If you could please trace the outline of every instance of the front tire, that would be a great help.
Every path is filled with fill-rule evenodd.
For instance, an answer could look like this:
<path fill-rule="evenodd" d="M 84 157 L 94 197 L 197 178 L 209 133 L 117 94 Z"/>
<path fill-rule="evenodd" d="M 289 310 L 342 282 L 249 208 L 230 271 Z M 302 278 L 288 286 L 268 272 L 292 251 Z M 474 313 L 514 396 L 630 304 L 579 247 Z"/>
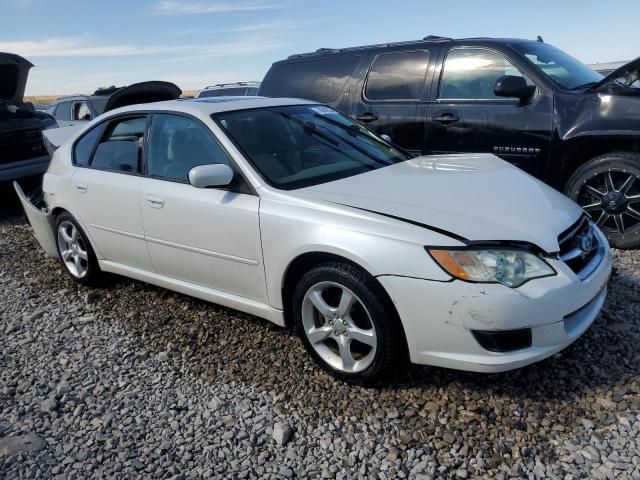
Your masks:
<path fill-rule="evenodd" d="M 74 217 L 69 212 L 63 212 L 57 217 L 56 228 L 56 235 L 58 252 L 64 268 L 68 275 L 77 283 L 86 286 L 93 286 L 98 285 L 102 275 L 96 256 L 86 235 L 83 231 Z"/>
<path fill-rule="evenodd" d="M 640 155 L 632 153 L 609 153 L 590 160 L 578 168 L 569 179 L 565 187 L 565 194 L 579 204 L 607 236 L 612 246 L 619 248 L 632 248 L 640 246 Z"/>
<path fill-rule="evenodd" d="M 406 343 L 401 325 L 392 306 L 387 304 L 385 292 L 372 276 L 355 266 L 338 262 L 329 262 L 318 266 L 304 274 L 295 289 L 293 301 L 295 322 L 299 334 L 310 356 L 324 369 L 337 378 L 349 383 L 369 386 L 383 383 L 402 374 L 406 363 Z"/>

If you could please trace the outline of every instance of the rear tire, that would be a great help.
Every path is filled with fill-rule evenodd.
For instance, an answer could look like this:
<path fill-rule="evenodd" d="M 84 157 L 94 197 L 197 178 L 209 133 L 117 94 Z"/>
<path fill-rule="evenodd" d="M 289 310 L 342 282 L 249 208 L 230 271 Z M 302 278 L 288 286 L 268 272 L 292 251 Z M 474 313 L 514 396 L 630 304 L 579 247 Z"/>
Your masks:
<path fill-rule="evenodd" d="M 337 262 L 328 262 L 317 266 L 303 275 L 294 292 L 293 299 L 293 311 L 296 328 L 310 356 L 324 369 L 337 378 L 349 383 L 367 386 L 383 384 L 403 374 L 407 363 L 406 341 L 402 327 L 394 308 L 387 300 L 385 292 L 372 276 L 353 265 Z"/>
<path fill-rule="evenodd" d="M 64 212 L 57 216 L 56 229 L 56 235 L 58 252 L 64 268 L 67 273 L 75 282 L 84 286 L 94 286 L 99 285 L 102 275 L 97 259 L 90 243 L 86 235 L 74 217 L 69 212 Z"/>
<path fill-rule="evenodd" d="M 579 167 L 570 177 L 565 187 L 565 194 L 579 204 L 607 236 L 612 246 L 619 248 L 634 248 L 640 246 L 640 155 L 633 153 L 617 152 L 603 155 L 592 159 Z"/>

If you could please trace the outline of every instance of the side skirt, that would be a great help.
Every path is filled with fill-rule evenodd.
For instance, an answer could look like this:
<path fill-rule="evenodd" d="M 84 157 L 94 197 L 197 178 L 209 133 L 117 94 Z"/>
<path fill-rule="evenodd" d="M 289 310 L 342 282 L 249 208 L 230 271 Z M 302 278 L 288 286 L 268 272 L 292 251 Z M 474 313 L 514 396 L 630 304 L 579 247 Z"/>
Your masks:
<path fill-rule="evenodd" d="M 283 311 L 274 308 L 266 304 L 229 293 L 161 275 L 111 261 L 99 260 L 99 266 L 103 271 L 117 274 L 145 282 L 164 288 L 247 313 L 265 319 L 283 327 L 285 326 Z"/>

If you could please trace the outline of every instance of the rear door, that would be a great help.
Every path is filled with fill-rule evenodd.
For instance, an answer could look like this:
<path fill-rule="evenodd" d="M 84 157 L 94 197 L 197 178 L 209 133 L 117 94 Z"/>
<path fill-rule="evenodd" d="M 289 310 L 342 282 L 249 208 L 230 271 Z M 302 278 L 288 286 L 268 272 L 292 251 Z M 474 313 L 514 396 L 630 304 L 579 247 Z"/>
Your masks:
<path fill-rule="evenodd" d="M 429 64 L 433 54 L 438 55 L 428 48 L 403 51 L 383 52 L 374 56 L 369 67 L 358 89 L 358 98 L 354 99 L 353 116 L 375 133 L 388 135 L 394 143 L 417 155 L 423 153 L 425 149 L 428 87 L 431 83 Z"/>
<path fill-rule="evenodd" d="M 74 163 L 78 166 L 71 180 L 72 205 L 77 205 L 79 217 L 105 260 L 138 268 L 148 271 L 153 271 L 145 241 L 139 202 L 139 192 L 142 179 L 142 156 L 147 118 L 147 114 L 137 114 L 119 117 L 89 130 L 74 146 Z"/>
<path fill-rule="evenodd" d="M 549 148 L 552 122 L 552 113 L 553 98 L 539 87 L 534 97 L 528 104 L 521 104 L 519 100 L 494 96 L 493 92 L 496 80 L 503 75 L 523 76 L 529 84 L 535 85 L 524 73 L 522 68 L 500 51 L 479 46 L 455 46 L 444 52 L 438 88 L 433 91 L 434 102 L 429 115 L 430 132 L 428 148 L 430 153 L 451 153 L 466 152 L 493 153 L 535 175 L 540 173 Z"/>

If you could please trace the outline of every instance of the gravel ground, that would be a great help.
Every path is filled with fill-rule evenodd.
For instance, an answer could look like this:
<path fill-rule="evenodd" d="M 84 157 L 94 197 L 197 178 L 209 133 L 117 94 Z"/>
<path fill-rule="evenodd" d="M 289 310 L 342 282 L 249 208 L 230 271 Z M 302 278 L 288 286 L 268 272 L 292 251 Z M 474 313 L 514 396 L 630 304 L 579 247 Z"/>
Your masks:
<path fill-rule="evenodd" d="M 9 214 L 0 228 L 0 478 L 382 478 L 578 478 L 627 479 L 640 477 L 640 252 L 614 252 L 615 268 L 605 309 L 589 331 L 570 348 L 548 360 L 514 372 L 492 375 L 474 374 L 415 366 L 398 383 L 387 389 L 362 389 L 338 383 L 313 365 L 296 336 L 257 318 L 117 276 L 106 289 L 77 288 L 63 273 L 62 267 L 39 250 L 28 226 L 18 224 L 21 216 Z"/>

